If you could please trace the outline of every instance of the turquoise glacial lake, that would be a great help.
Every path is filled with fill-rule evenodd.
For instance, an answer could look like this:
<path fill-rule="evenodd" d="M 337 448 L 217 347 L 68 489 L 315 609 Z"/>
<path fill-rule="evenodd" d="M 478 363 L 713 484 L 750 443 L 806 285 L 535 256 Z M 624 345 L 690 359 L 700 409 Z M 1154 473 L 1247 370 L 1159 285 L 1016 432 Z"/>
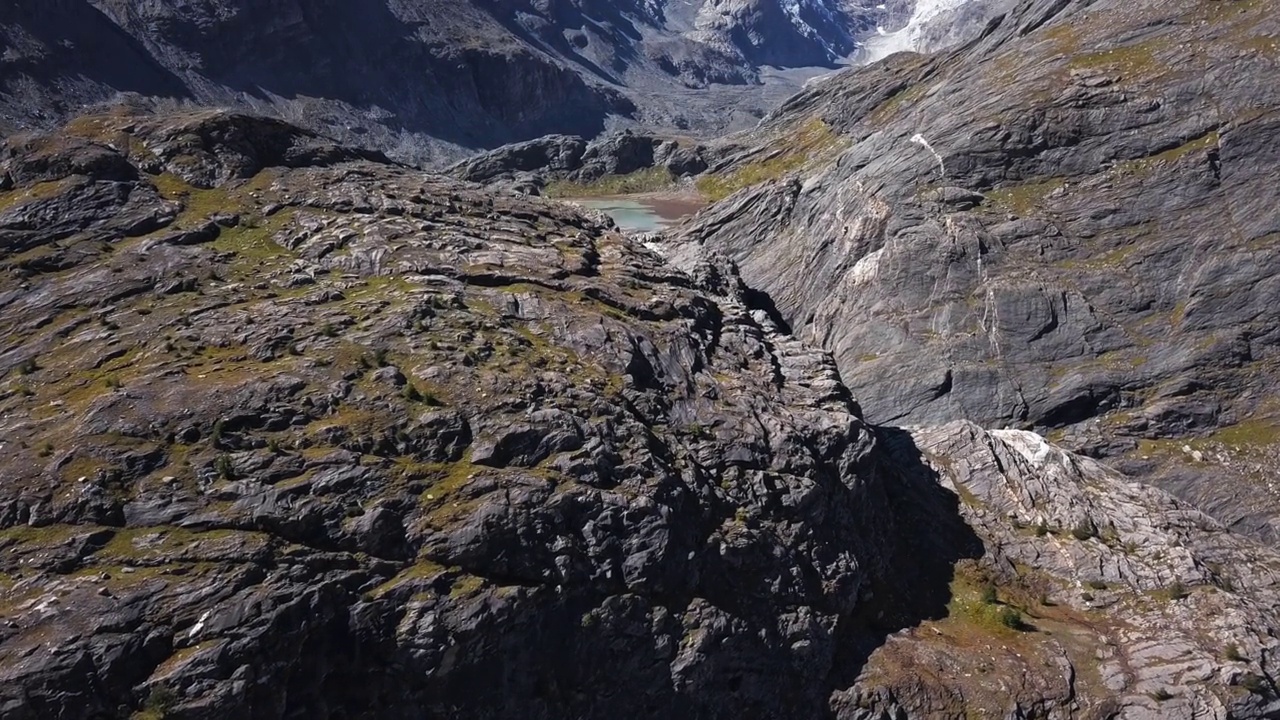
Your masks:
<path fill-rule="evenodd" d="M 568 201 L 586 208 L 598 210 L 610 216 L 621 229 L 628 232 L 647 232 L 658 231 L 675 223 L 699 209 L 700 203 L 687 200 L 618 197 L 612 198 L 572 199 Z"/>

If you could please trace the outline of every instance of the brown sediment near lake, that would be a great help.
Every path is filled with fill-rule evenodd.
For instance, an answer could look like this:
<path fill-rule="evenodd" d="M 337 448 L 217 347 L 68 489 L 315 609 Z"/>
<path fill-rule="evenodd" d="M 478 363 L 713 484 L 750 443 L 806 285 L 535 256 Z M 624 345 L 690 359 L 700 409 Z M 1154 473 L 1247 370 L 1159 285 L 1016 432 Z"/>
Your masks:
<path fill-rule="evenodd" d="M 561 201 L 601 210 L 614 216 L 615 220 L 625 227 L 631 225 L 617 213 L 650 216 L 655 227 L 631 227 L 632 230 L 646 231 L 660 229 L 676 224 L 707 206 L 709 202 L 694 190 L 666 191 L 598 196 L 586 198 L 557 198 Z"/>
<path fill-rule="evenodd" d="M 710 203 L 695 192 L 659 192 L 635 195 L 625 198 L 646 205 L 658 216 L 667 220 L 679 220 L 691 215 L 706 207 Z"/>

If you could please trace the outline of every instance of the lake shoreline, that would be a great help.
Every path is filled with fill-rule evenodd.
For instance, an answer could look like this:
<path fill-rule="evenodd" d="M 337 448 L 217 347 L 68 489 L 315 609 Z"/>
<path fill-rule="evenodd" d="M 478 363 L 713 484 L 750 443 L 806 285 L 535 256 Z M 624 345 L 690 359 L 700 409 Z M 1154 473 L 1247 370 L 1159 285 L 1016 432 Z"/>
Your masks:
<path fill-rule="evenodd" d="M 652 232 L 667 228 L 694 214 L 710 204 L 695 192 L 656 191 L 647 193 L 583 198 L 559 198 L 558 200 L 605 213 L 614 219 L 621 230 L 632 232 Z"/>

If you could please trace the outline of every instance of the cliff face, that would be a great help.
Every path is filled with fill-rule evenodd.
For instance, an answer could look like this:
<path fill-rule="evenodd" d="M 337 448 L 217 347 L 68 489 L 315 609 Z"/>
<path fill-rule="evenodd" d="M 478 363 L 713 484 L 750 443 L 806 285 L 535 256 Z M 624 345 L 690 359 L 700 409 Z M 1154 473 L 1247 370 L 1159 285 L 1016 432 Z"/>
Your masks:
<path fill-rule="evenodd" d="M 1276 18 L 1262 2 L 1024 2 L 970 46 L 938 58 L 902 54 L 870 68 L 841 75 L 797 97 L 762 125 L 759 148 L 713 169 L 712 180 L 726 186 L 784 154 L 796 127 L 819 125 L 839 142 L 800 173 L 751 187 L 702 215 L 680 237 L 718 249 L 739 262 L 746 282 L 769 292 L 797 335 L 831 350 L 869 420 L 879 423 L 938 423 L 963 418 L 988 426 L 1033 427 L 1152 479 L 1242 529 L 1274 537 L 1274 456 L 1280 421 L 1274 404 L 1278 336 L 1271 312 L 1280 297 L 1276 185 L 1278 121 Z"/>
<path fill-rule="evenodd" d="M 139 717 L 841 717 L 1264 717 L 1273 699 L 1277 555 L 1164 495 L 1018 431 L 987 432 L 966 423 L 904 431 L 868 427 L 829 357 L 783 332 L 768 299 L 742 285 L 731 262 L 687 246 L 667 261 L 602 222 L 553 203 L 494 194 L 390 164 L 276 121 L 202 111 L 194 114 L 81 118 L 56 135 L 11 137 L 2 149 L 0 347 L 0 453 L 0 713 L 6 718 Z"/>

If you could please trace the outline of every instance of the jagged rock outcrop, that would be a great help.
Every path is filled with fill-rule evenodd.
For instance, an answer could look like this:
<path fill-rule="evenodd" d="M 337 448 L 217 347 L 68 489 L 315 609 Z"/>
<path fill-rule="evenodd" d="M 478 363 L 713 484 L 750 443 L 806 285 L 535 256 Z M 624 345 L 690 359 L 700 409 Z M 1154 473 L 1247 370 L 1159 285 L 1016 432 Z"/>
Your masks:
<path fill-rule="evenodd" d="M 684 251 L 670 262 L 569 206 L 500 194 L 400 167 L 265 119 L 204 112 L 166 116 L 82 118 L 57 136 L 10 138 L 1 161 L 11 187 L 0 196 L 0 370 L 0 715 L 17 720 L 50 717 L 530 717 L 1109 717 L 1265 717 L 1272 704 L 1277 555 L 1170 499 L 1019 432 L 986 433 L 968 424 L 908 432 L 868 427 L 829 356 L 785 333 L 768 298 L 742 285 L 731 262 Z"/>
<path fill-rule="evenodd" d="M 448 169 L 445 173 L 463 180 L 494 186 L 526 183 L 538 189 L 552 179 L 587 184 L 609 176 L 620 176 L 656 168 L 663 170 L 672 180 L 691 177 L 702 173 L 723 149 L 712 150 L 705 146 L 626 131 L 605 136 L 591 142 L 575 136 L 552 135 L 530 141 L 504 146 L 461 162 Z"/>
<path fill-rule="evenodd" d="M 804 123 L 821 122 L 847 147 L 817 168 L 758 185 L 705 212 L 680 238 L 716 248 L 739 262 L 746 282 L 769 293 L 796 334 L 831 350 L 870 420 L 881 423 L 938 423 L 964 417 L 984 426 L 1037 427 L 1076 448 L 1158 482 L 1230 524 L 1271 539 L 1280 509 L 1273 467 L 1280 423 L 1273 400 L 1279 337 L 1270 310 L 1280 298 L 1280 215 L 1274 182 L 1280 97 L 1269 79 L 1278 69 L 1277 20 L 1262 2 L 1183 0 L 1177 2 L 1023 2 L 968 47 L 939 57 L 904 54 L 824 82 L 790 101 L 761 127 L 761 147 L 775 150 Z M 750 158 L 712 172 L 728 177 L 756 162 Z"/>
<path fill-rule="evenodd" d="M 984 542 L 983 571 L 973 575 L 963 562 L 952 585 L 951 616 L 893 636 L 870 659 L 855 690 L 832 696 L 839 717 L 1024 717 L 1179 718 L 1265 716 L 1277 711 L 1275 703 L 1249 692 L 1274 682 L 1266 669 L 1278 645 L 1271 631 L 1275 609 L 1268 600 L 1258 605 L 1245 588 L 1269 588 L 1276 582 L 1280 556 L 1231 533 L 1210 518 L 1152 488 L 1137 486 L 1092 460 L 1061 451 L 1031 432 L 1013 430 L 985 431 L 970 423 L 960 422 L 941 427 L 886 432 L 885 443 L 894 462 L 907 465 L 922 453 L 926 464 L 961 499 L 960 514 Z M 996 614 L 995 621 L 1020 629 L 995 640 L 974 638 L 962 619 L 989 623 L 991 584 L 999 587 L 998 601 L 1025 606 L 1022 615 Z M 1044 668 L 1068 670 L 1062 677 Z"/>

